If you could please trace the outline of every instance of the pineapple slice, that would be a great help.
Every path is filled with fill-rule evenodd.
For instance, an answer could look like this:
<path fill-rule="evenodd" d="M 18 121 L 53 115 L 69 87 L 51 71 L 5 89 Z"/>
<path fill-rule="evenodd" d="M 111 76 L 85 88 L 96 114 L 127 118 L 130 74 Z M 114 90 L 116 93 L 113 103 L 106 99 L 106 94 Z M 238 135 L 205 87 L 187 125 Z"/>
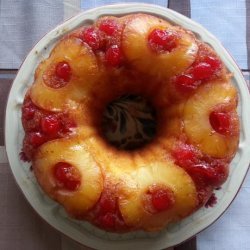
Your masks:
<path fill-rule="evenodd" d="M 197 201 L 195 186 L 190 176 L 181 168 L 173 164 L 170 160 L 166 152 L 161 145 L 152 144 L 147 147 L 137 150 L 129 152 L 115 149 L 114 147 L 108 145 L 101 137 L 94 136 L 85 140 L 86 145 L 93 156 L 100 164 L 105 173 L 105 176 L 112 176 L 117 189 L 117 193 L 119 208 L 124 220 L 127 225 L 135 228 L 149 230 L 157 230 L 165 226 L 169 223 L 182 218 L 188 215 L 196 209 Z M 147 212 L 144 208 L 142 199 L 144 194 L 149 186 L 154 184 L 165 185 L 171 189 L 174 193 L 176 201 L 174 207 L 169 210 L 154 214 Z"/>
<path fill-rule="evenodd" d="M 81 40 L 73 37 L 70 37 L 62 40 L 52 51 L 49 58 L 41 63 L 35 75 L 35 81 L 31 88 L 31 93 L 30 93 L 32 101 L 38 106 L 46 110 L 53 111 L 64 111 L 66 107 L 76 108 L 85 95 L 88 89 L 95 84 L 98 78 L 98 65 L 95 56 L 89 47 L 84 45 Z M 71 78 L 67 84 L 60 88 L 53 88 L 47 85 L 45 81 L 50 81 L 51 74 L 53 76 L 54 72 L 50 72 L 56 64 L 63 61 L 69 63 L 71 70 Z"/>
<path fill-rule="evenodd" d="M 191 143 L 197 146 L 201 151 L 214 157 L 222 158 L 227 157 L 232 157 L 237 148 L 239 139 L 239 121 L 235 109 L 237 105 L 237 94 L 236 90 L 230 82 L 226 81 L 216 80 L 200 86 L 195 94 L 189 98 L 184 108 L 184 129 Z M 211 125 L 209 118 L 211 112 L 219 106 L 226 108 L 233 118 L 232 125 L 234 132 L 232 135 L 225 135 L 215 132 Z"/>
<path fill-rule="evenodd" d="M 181 136 L 183 132 L 183 123 L 182 119 L 184 106 L 185 102 L 180 102 L 180 103 L 167 106 L 165 109 L 160 110 L 160 112 L 158 124 L 158 135 L 159 133 L 158 140 L 160 141 L 164 141 L 168 140 L 170 136 L 173 136 L 177 138 Z"/>
<path fill-rule="evenodd" d="M 125 26 L 122 39 L 122 45 L 125 56 L 128 60 L 138 71 L 162 78 L 167 78 L 182 72 L 194 62 L 198 49 L 198 47 L 193 36 L 179 28 L 172 26 L 167 22 L 161 20 L 156 17 L 145 15 L 147 14 L 139 14 L 133 16 L 127 23 Z M 149 48 L 148 41 L 148 35 L 155 29 L 174 31 L 181 35 L 176 48 L 169 52 L 156 53 Z"/>
<path fill-rule="evenodd" d="M 161 161 L 148 163 L 142 159 L 137 161 L 138 166 L 128 175 L 123 175 L 123 183 L 121 184 L 119 204 L 121 213 L 127 225 L 150 231 L 159 230 L 166 226 L 168 223 L 176 221 L 186 216 L 195 210 L 197 205 L 196 188 L 190 176 L 182 169 L 174 164 L 170 161 L 160 162 Z M 151 185 L 163 185 L 172 190 L 175 198 L 175 203 L 171 208 L 157 213 L 151 213 L 144 207 L 143 198 L 148 189 Z"/>
<path fill-rule="evenodd" d="M 39 183 L 44 191 L 53 199 L 62 204 L 69 213 L 78 217 L 84 216 L 87 211 L 95 205 L 101 194 L 103 187 L 103 179 L 100 167 L 87 150 L 85 144 L 77 137 L 75 138 L 67 138 L 51 141 L 41 146 L 36 153 L 33 164 L 35 174 Z M 54 175 L 54 166 L 60 162 L 65 162 L 70 164 L 78 170 L 80 174 L 80 186 L 74 191 L 58 187 L 57 181 Z"/>
<path fill-rule="evenodd" d="M 87 146 L 89 151 L 104 170 L 104 172 L 112 174 L 114 178 L 120 178 L 123 174 L 124 173 L 130 173 L 134 168 L 133 152 L 126 151 L 120 150 L 111 145 L 107 142 L 100 136 L 96 135 L 88 137 L 84 141 Z"/>

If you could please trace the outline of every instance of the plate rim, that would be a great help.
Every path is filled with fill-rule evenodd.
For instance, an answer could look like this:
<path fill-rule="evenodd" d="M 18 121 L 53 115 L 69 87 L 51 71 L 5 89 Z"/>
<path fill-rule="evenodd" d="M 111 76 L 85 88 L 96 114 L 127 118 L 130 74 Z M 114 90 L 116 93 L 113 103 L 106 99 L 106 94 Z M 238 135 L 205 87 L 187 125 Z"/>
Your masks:
<path fill-rule="evenodd" d="M 186 236 L 181 239 L 175 241 L 172 239 L 172 244 L 167 244 L 166 239 L 162 239 L 157 246 L 151 239 L 136 239 L 120 241 L 106 240 L 99 237 L 97 242 L 97 236 L 93 235 L 87 235 L 84 240 L 69 233 L 67 233 L 49 220 L 48 216 L 44 215 L 41 209 L 37 208 L 28 193 L 27 188 L 21 181 L 20 177 L 16 171 L 13 161 L 11 151 L 11 143 L 8 135 L 10 131 L 10 113 L 13 107 L 13 101 L 12 103 L 14 89 L 18 82 L 21 74 L 30 57 L 34 56 L 35 49 L 44 41 L 61 29 L 62 30 L 69 24 L 78 20 L 79 24 L 85 19 L 84 16 L 92 16 L 92 20 L 94 20 L 101 15 L 125 15 L 134 12 L 144 12 L 166 18 L 181 26 L 191 30 L 197 34 L 192 28 L 195 28 L 203 33 L 198 32 L 199 35 L 203 41 L 209 41 L 218 48 L 216 50 L 219 55 L 223 54 L 224 61 L 225 63 L 225 58 L 230 59 L 232 68 L 235 74 L 234 76 L 237 80 L 237 87 L 241 88 L 242 100 L 245 106 L 243 111 L 246 113 L 247 106 L 250 111 L 250 102 L 249 93 L 242 73 L 233 59 L 217 39 L 201 25 L 186 17 L 172 10 L 152 4 L 146 4 L 134 3 L 124 4 L 120 4 L 106 5 L 82 12 L 57 26 L 49 32 L 32 48 L 23 62 L 13 82 L 9 94 L 5 114 L 5 143 L 8 161 L 9 161 L 12 173 L 18 186 L 29 203 L 40 217 L 57 230 L 82 244 L 99 249 L 119 249 L 127 249 L 130 247 L 135 247 L 139 249 L 160 249 L 173 246 L 181 243 L 189 239 L 215 222 L 228 208 L 238 193 L 246 175 L 249 167 L 250 157 L 250 149 L 242 147 L 249 156 L 244 158 L 244 174 L 241 179 L 240 184 L 230 201 L 216 217 L 206 224 L 200 229 L 195 230 L 195 233 L 188 232 Z M 245 114 L 243 123 L 250 125 L 250 118 Z M 247 142 L 250 142 L 250 131 L 245 134 Z M 225 64 L 229 67 L 229 62 Z M 217 50 L 219 47 L 220 51 Z"/>

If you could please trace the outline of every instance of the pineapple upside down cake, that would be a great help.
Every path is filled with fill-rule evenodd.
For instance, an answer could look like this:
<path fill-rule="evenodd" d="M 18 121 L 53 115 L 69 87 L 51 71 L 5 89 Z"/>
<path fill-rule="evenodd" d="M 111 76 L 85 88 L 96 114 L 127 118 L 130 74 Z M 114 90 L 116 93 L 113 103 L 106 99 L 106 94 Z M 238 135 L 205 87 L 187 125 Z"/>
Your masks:
<path fill-rule="evenodd" d="M 154 16 L 145 14 L 133 14 L 120 17 L 107 16 L 99 18 L 93 25 L 81 27 L 64 36 L 54 47 L 48 58 L 41 62 L 36 70 L 34 82 L 25 96 L 22 108 L 22 122 L 25 133 L 23 144 L 22 159 L 31 162 L 37 180 L 44 192 L 50 197 L 62 205 L 70 216 L 76 219 L 85 220 L 107 231 L 124 232 L 139 230 L 153 231 L 161 229 L 170 223 L 181 220 L 205 205 L 215 189 L 221 186 L 228 177 L 229 165 L 237 150 L 239 139 L 239 120 L 236 112 L 237 102 L 237 92 L 231 81 L 231 75 L 213 48 L 196 38 L 192 32 Z M 106 107 L 112 102 L 126 94 L 131 94 L 145 97 L 156 110 L 157 131 L 151 142 L 132 150 L 120 149 L 110 144 L 102 130 L 102 117 Z"/>

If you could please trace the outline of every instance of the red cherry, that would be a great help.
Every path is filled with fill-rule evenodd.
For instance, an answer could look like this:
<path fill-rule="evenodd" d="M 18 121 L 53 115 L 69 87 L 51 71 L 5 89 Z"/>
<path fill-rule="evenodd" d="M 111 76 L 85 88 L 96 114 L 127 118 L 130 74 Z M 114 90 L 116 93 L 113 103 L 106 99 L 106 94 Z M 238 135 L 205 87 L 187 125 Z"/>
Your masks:
<path fill-rule="evenodd" d="M 115 213 L 116 211 L 116 199 L 110 195 L 108 194 L 103 194 L 101 197 L 100 201 L 99 205 L 100 203 L 100 213 L 102 214 L 111 213 Z"/>
<path fill-rule="evenodd" d="M 220 164 L 210 165 L 206 163 L 201 163 L 195 165 L 189 166 L 186 170 L 192 177 L 196 182 L 200 183 L 204 183 L 208 185 L 212 185 L 216 187 L 217 187 L 224 183 L 227 178 L 228 174 L 228 167 L 224 165 Z"/>
<path fill-rule="evenodd" d="M 61 62 L 59 62 L 56 66 L 55 73 L 57 77 L 65 81 L 66 82 L 68 82 L 70 80 L 71 76 L 71 68 L 69 64 L 67 62 L 63 61 Z"/>
<path fill-rule="evenodd" d="M 122 60 L 122 54 L 121 49 L 116 45 L 114 45 L 109 48 L 108 49 L 106 52 L 105 57 L 107 64 L 111 66 L 116 67 L 120 65 Z"/>
<path fill-rule="evenodd" d="M 100 217 L 99 218 L 99 222 L 101 226 L 102 227 L 106 229 L 111 229 L 115 228 L 116 220 L 115 215 L 111 213 L 108 213 Z"/>
<path fill-rule="evenodd" d="M 64 188 L 65 188 L 72 191 L 77 190 L 81 183 L 79 170 L 75 168 L 75 167 L 68 163 L 64 162 L 58 162 L 54 167 L 54 176 L 59 183 L 60 184 L 62 184 Z"/>
<path fill-rule="evenodd" d="M 196 82 L 192 75 L 183 74 L 178 76 L 177 76 L 174 82 L 175 85 L 178 90 L 183 93 L 187 93 L 197 88 L 198 84 L 198 82 Z"/>
<path fill-rule="evenodd" d="M 46 116 L 41 118 L 41 123 L 40 121 L 42 131 L 47 134 L 50 135 L 54 135 L 58 133 L 61 127 L 61 125 L 57 117 L 50 115 L 51 116 Z"/>
<path fill-rule="evenodd" d="M 166 210 L 172 208 L 175 202 L 174 194 L 172 190 L 165 188 L 158 188 L 160 189 L 153 190 L 151 194 L 152 200 L 152 204 L 153 206 L 158 212 Z"/>
<path fill-rule="evenodd" d="M 204 60 L 204 62 L 210 65 L 213 70 L 214 71 L 218 70 L 221 66 L 221 61 L 218 59 L 211 56 L 207 56 Z"/>
<path fill-rule="evenodd" d="M 36 109 L 34 105 L 30 104 L 26 106 L 27 105 L 25 105 L 22 110 L 22 114 L 25 120 L 30 120 L 34 117 Z"/>
<path fill-rule="evenodd" d="M 213 180 L 214 181 L 213 184 L 214 185 L 217 187 L 223 184 L 227 179 L 229 172 L 229 170 L 228 165 L 218 164 L 217 164 L 213 166 L 215 172 Z"/>
<path fill-rule="evenodd" d="M 90 27 L 85 29 L 82 35 L 82 39 L 94 50 L 97 50 L 101 48 L 102 46 L 102 40 L 100 35 L 97 29 L 93 28 L 94 27 Z"/>
<path fill-rule="evenodd" d="M 194 164 L 195 163 L 197 163 L 198 159 L 197 153 L 196 153 L 194 148 L 190 146 L 187 145 L 183 145 L 174 150 L 172 154 L 175 159 L 176 164 L 184 168 L 185 168 Z"/>
<path fill-rule="evenodd" d="M 203 62 L 200 63 L 195 66 L 194 67 L 191 71 L 192 74 L 195 80 L 203 80 L 208 78 L 211 77 L 214 72 L 214 71 L 211 65 L 207 63 Z"/>
<path fill-rule="evenodd" d="M 96 208 L 95 212 L 97 219 L 96 223 L 100 226 L 106 229 L 113 229 L 122 230 L 126 228 L 127 228 L 120 211 L 117 205 L 117 199 L 115 195 L 110 190 L 111 187 L 112 190 L 112 186 L 108 188 L 104 189 L 104 191 L 101 196 L 100 200 Z"/>
<path fill-rule="evenodd" d="M 214 175 L 214 171 L 213 168 L 209 167 L 208 165 L 204 163 L 201 163 L 199 164 L 194 165 L 189 167 L 191 168 L 188 168 L 188 172 L 190 173 L 191 171 L 192 173 L 203 177 L 207 179 L 205 180 L 212 180 Z"/>
<path fill-rule="evenodd" d="M 37 147 L 43 144 L 46 140 L 45 136 L 39 132 L 33 132 L 29 134 L 29 141 L 32 146 Z"/>
<path fill-rule="evenodd" d="M 152 50 L 156 52 L 168 51 L 169 52 L 174 49 L 177 45 L 177 36 L 174 32 L 165 30 L 157 29 L 155 29 L 149 34 L 148 39 L 149 45 Z"/>
<path fill-rule="evenodd" d="M 104 32 L 108 35 L 111 36 L 118 31 L 118 24 L 114 21 L 116 20 L 109 19 L 107 19 L 102 21 L 99 27 L 99 31 L 100 30 Z"/>
<path fill-rule="evenodd" d="M 214 111 L 210 113 L 209 120 L 212 127 L 216 132 L 222 134 L 222 135 L 226 135 L 230 134 L 230 130 L 231 120 L 230 114 L 223 112 Z"/>

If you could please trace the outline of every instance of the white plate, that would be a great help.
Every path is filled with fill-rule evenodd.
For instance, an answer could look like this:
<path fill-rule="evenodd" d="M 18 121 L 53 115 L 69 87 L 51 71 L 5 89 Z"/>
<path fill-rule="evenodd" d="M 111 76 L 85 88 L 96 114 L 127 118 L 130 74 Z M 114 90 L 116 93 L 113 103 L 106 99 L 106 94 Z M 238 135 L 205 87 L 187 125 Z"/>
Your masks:
<path fill-rule="evenodd" d="M 250 159 L 250 118 L 249 114 L 250 110 L 250 96 L 245 82 L 240 70 L 234 61 L 218 40 L 200 25 L 189 19 L 171 10 L 157 6 L 144 4 L 118 4 L 120 5 L 105 6 L 93 9 L 82 13 L 76 16 L 55 28 L 41 39 L 30 52 L 21 67 L 11 88 L 7 105 L 5 127 L 5 136 L 7 153 L 11 168 L 17 182 L 27 199 L 40 216 L 51 225 L 66 235 L 79 242 L 90 247 L 103 250 L 125 250 L 129 249 L 158 250 L 178 244 L 193 236 L 208 226 L 218 218 L 226 209 L 237 194 L 247 172 Z M 229 178 L 221 190 L 217 192 L 218 202 L 214 208 L 202 209 L 186 219 L 158 233 L 150 233 L 138 232 L 119 235 L 102 231 L 87 223 L 75 221 L 68 218 L 60 206 L 45 196 L 39 188 L 32 174 L 29 170 L 29 165 L 22 162 L 19 158 L 19 153 L 21 150 L 23 135 L 24 135 L 21 123 L 21 107 L 25 92 L 32 83 L 35 70 L 40 61 L 46 58 L 56 42 L 66 33 L 86 23 L 91 23 L 100 16 L 105 15 L 123 15 L 135 12 L 144 12 L 157 15 L 172 22 L 191 30 L 202 40 L 210 44 L 218 53 L 230 71 L 234 74 L 233 81 L 239 92 L 239 105 L 238 109 L 241 120 L 241 129 L 239 150 L 231 164 L 231 169 Z"/>

